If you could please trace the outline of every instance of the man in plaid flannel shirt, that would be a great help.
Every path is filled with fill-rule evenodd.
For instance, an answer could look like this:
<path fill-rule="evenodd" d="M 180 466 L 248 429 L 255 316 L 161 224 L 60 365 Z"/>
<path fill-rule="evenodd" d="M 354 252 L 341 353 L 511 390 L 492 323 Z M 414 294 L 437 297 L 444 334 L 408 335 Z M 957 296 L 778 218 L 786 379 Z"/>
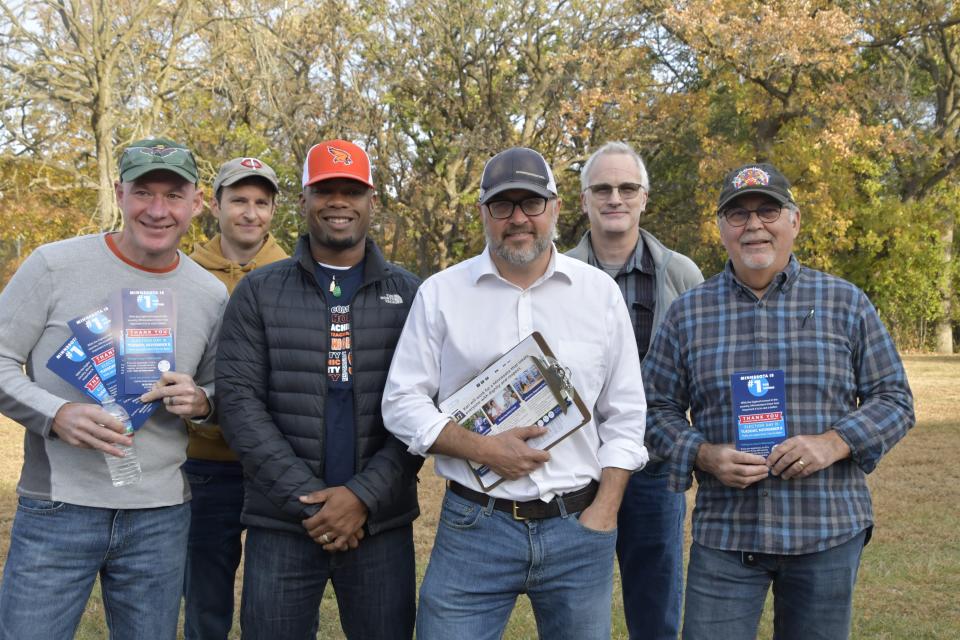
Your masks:
<path fill-rule="evenodd" d="M 681 492 L 692 486 L 691 473 L 698 481 L 684 615 L 683 639 L 753 638 L 771 581 L 774 587 L 775 638 L 845 638 L 849 635 L 852 594 L 861 555 L 874 523 L 870 495 L 864 478 L 914 423 L 912 396 L 895 346 L 866 295 L 849 282 L 800 265 L 792 251 L 801 218 L 787 179 L 771 164 L 748 164 L 725 177 L 718 207 L 718 228 L 729 258 L 724 271 L 679 298 L 669 310 L 642 366 L 648 405 L 647 445 L 670 462 L 670 487 Z M 786 437 L 765 457 L 737 449 L 731 373 L 783 371 Z"/>

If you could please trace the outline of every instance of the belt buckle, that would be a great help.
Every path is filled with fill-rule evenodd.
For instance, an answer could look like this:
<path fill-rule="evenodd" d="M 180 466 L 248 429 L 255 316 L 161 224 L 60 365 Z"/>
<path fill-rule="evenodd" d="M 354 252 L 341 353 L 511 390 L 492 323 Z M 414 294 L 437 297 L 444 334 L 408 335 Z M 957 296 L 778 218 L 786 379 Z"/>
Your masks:
<path fill-rule="evenodd" d="M 518 502 L 514 500 L 512 503 L 512 515 L 514 520 L 521 521 L 525 521 L 529 519 L 529 518 L 521 516 L 518 512 Z"/>

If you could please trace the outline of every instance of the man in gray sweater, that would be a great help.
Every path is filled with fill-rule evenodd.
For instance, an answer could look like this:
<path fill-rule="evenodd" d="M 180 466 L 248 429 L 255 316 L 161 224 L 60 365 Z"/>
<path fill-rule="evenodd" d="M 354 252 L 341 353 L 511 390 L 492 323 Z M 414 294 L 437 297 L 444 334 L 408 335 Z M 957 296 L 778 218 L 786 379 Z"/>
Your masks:
<path fill-rule="evenodd" d="M 667 248 L 638 224 L 649 194 L 649 180 L 643 160 L 630 146 L 621 142 L 610 142 L 595 150 L 581 171 L 581 206 L 590 223 L 590 229 L 568 254 L 604 270 L 617 281 L 629 309 L 641 362 L 661 321 L 673 300 L 686 290 L 704 282 L 701 272 L 689 258 Z M 685 496 L 667 491 L 667 468 L 656 459 L 632 475 L 619 510 L 617 552 L 621 570 L 625 616 L 631 640 L 676 640 L 679 630 L 682 595 L 682 549 Z"/>
<path fill-rule="evenodd" d="M 123 231 L 74 238 L 38 247 L 27 259 L 0 294 L 0 412 L 25 427 L 24 463 L 17 491 L 19 498 L 0 594 L 0 638 L 23 640 L 73 637 L 96 577 L 100 576 L 105 614 L 112 638 L 175 638 L 189 523 L 189 488 L 179 468 L 185 459 L 187 436 L 182 418 L 203 420 L 212 413 L 215 346 L 220 317 L 228 295 L 222 284 L 178 250 L 179 241 L 202 206 L 196 164 L 190 150 L 166 139 L 135 141 L 121 156 L 116 194 L 123 217 Z M 174 364 L 140 398 L 159 405 L 134 436 L 125 435 L 122 423 L 48 368 L 46 363 L 72 335 L 70 321 L 101 308 L 121 290 L 161 291 L 173 308 Z M 139 483 L 118 487 L 112 485 L 104 455 L 120 455 L 116 446 L 134 443 L 143 473 Z"/>

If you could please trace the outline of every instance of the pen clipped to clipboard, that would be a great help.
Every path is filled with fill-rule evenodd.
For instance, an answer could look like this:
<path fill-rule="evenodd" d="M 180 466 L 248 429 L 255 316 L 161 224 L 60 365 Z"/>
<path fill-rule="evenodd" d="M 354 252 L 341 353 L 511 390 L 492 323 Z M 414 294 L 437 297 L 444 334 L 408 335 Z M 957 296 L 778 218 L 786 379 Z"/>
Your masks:
<path fill-rule="evenodd" d="M 540 333 L 535 331 L 498 358 L 455 392 L 441 402 L 439 408 L 461 426 L 481 435 L 495 435 L 514 428 L 533 425 L 547 427 L 547 433 L 527 442 L 531 446 L 548 450 L 588 422 L 592 416 L 574 386 L 571 373 L 555 356 Z M 486 466 L 467 461 L 480 488 L 486 492 L 504 480 Z"/>

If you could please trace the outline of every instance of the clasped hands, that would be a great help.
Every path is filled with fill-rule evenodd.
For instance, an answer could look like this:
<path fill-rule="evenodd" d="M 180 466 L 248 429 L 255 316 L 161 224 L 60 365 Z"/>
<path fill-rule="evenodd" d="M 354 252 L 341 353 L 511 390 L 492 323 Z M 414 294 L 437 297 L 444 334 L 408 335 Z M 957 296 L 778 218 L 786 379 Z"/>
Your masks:
<path fill-rule="evenodd" d="M 730 445 L 703 444 L 698 451 L 695 463 L 696 467 L 714 476 L 723 484 L 732 488 L 743 489 L 772 475 L 778 476 L 785 480 L 807 477 L 851 455 L 849 447 L 834 429 L 822 434 L 795 436 L 785 440 L 774 448 L 767 458 L 754 454 L 738 451 Z"/>
<path fill-rule="evenodd" d="M 314 541 L 319 544 L 328 552 L 339 552 L 357 548 L 364 535 L 363 526 L 367 519 L 368 511 L 366 506 L 348 487 L 338 486 L 313 492 L 298 499 L 304 504 L 322 504 L 321 509 L 314 515 L 301 521 L 303 526 Z"/>

